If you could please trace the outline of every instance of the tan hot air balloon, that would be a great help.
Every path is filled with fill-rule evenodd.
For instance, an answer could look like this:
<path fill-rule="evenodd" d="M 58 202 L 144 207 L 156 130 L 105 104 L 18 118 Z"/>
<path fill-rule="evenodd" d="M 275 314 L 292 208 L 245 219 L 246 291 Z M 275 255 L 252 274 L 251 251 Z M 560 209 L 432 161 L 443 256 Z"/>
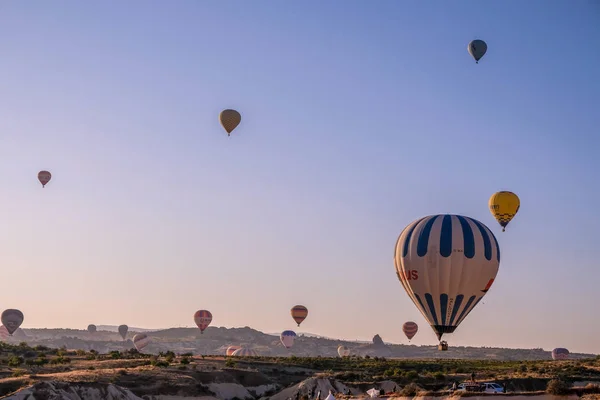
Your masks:
<path fill-rule="evenodd" d="M 302 322 L 304 321 L 308 314 L 308 311 L 306 307 L 301 305 L 295 305 L 291 310 L 291 315 L 299 327 Z"/>
<path fill-rule="evenodd" d="M 350 355 L 350 350 L 347 346 L 341 345 L 338 348 L 338 355 L 341 357 L 346 357 Z"/>
<path fill-rule="evenodd" d="M 133 343 L 135 347 L 139 352 L 149 344 L 151 340 L 149 336 L 143 333 L 137 333 L 133 338 Z"/>
<path fill-rule="evenodd" d="M 225 109 L 220 113 L 219 118 L 221 124 L 230 137 L 231 132 L 240 124 L 241 120 L 241 116 L 239 112 L 235 110 L 231 109 Z"/>
<path fill-rule="evenodd" d="M 44 187 L 51 179 L 51 173 L 48 171 L 40 171 L 38 174 L 38 179 L 42 185 Z"/>
<path fill-rule="evenodd" d="M 4 325 L 11 336 L 20 326 L 24 322 L 24 317 L 23 313 L 19 310 L 13 309 L 6 309 L 2 314 L 0 318 L 3 325 Z"/>

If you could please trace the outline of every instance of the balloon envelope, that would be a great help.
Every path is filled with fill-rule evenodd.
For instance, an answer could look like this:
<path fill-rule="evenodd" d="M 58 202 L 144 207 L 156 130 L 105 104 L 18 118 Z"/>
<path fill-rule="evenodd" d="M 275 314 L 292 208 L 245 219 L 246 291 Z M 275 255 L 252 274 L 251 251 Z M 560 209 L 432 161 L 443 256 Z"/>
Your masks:
<path fill-rule="evenodd" d="M 338 355 L 341 357 L 345 357 L 350 355 L 350 349 L 346 346 L 340 345 L 338 348 Z"/>
<path fill-rule="evenodd" d="M 292 347 L 295 339 L 297 335 L 296 334 L 295 332 L 290 330 L 286 330 L 281 333 L 280 338 L 282 344 L 288 349 Z"/>
<path fill-rule="evenodd" d="M 254 350 L 249 348 L 245 348 L 243 347 L 233 352 L 232 356 L 249 357 L 257 357 L 258 353 Z"/>
<path fill-rule="evenodd" d="M 118 332 L 121 336 L 124 340 L 125 339 L 128 331 L 128 326 L 123 324 L 118 327 Z"/>
<path fill-rule="evenodd" d="M 24 322 L 24 317 L 23 313 L 19 310 L 13 309 L 7 309 L 2 313 L 1 318 L 2 323 L 6 328 L 11 336 L 20 326 Z"/>
<path fill-rule="evenodd" d="M 493 283 L 499 269 L 500 253 L 498 242 L 488 227 L 474 219 L 458 215 L 432 215 L 417 220 L 408 225 L 401 233 L 396 244 L 394 260 L 398 279 L 413 302 L 429 323 L 439 339 L 446 333 L 452 333 L 487 293 Z"/>
<path fill-rule="evenodd" d="M 219 116 L 220 123 L 227 132 L 229 136 L 232 131 L 240 124 L 241 120 L 241 116 L 239 112 L 235 110 L 231 109 L 226 109 L 221 112 Z"/>
<path fill-rule="evenodd" d="M 476 63 L 484 56 L 487 50 L 487 44 L 482 40 L 474 40 L 470 42 L 468 46 L 468 50 L 470 54 L 476 61 Z"/>
<path fill-rule="evenodd" d="M 95 333 L 97 331 L 97 327 L 93 324 L 89 324 L 91 325 L 88 325 L 87 330 L 89 333 Z"/>
<path fill-rule="evenodd" d="M 38 179 L 44 188 L 51 178 L 51 173 L 48 171 L 40 171 L 38 174 Z"/>
<path fill-rule="evenodd" d="M 194 317 L 194 321 L 202 333 L 203 333 L 205 329 L 209 326 L 212 320 L 212 315 L 209 311 L 205 310 L 199 310 L 195 312 Z"/>
<path fill-rule="evenodd" d="M 490 198 L 488 204 L 491 212 L 494 217 L 503 228 L 503 232 L 509 223 L 520 209 L 520 198 L 515 194 L 508 191 L 501 191 L 493 194 Z"/>
<path fill-rule="evenodd" d="M 565 348 L 556 348 L 552 350 L 552 356 L 553 360 L 561 360 L 568 359 L 569 357 L 569 350 Z"/>
<path fill-rule="evenodd" d="M 135 347 L 138 351 L 140 351 L 147 346 L 150 342 L 150 338 L 149 336 L 143 333 L 137 333 L 133 338 L 133 343 Z"/>
<path fill-rule="evenodd" d="M 291 310 L 291 315 L 295 321 L 298 325 L 299 326 L 304 321 L 308 314 L 308 311 L 306 307 L 301 305 L 295 305 Z"/>
<path fill-rule="evenodd" d="M 241 346 L 229 346 L 226 351 L 226 355 L 228 356 L 232 356 L 235 351 L 242 348 Z"/>
<path fill-rule="evenodd" d="M 404 323 L 402 329 L 405 334 L 409 340 L 410 341 L 416 334 L 418 330 L 418 326 L 415 322 L 409 321 Z"/>

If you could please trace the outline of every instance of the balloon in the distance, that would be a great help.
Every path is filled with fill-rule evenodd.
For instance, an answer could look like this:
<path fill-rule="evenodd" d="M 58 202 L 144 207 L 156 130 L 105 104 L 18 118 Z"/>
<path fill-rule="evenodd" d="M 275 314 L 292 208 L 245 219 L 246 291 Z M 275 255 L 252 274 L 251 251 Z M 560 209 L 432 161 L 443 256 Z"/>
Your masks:
<path fill-rule="evenodd" d="M 133 343 L 135 347 L 138 351 L 140 351 L 147 346 L 150 342 L 150 338 L 149 336 L 143 333 L 137 333 L 133 338 Z"/>
<path fill-rule="evenodd" d="M 235 110 L 231 109 L 225 109 L 220 113 L 219 118 L 221 124 L 230 137 L 231 132 L 240 124 L 241 120 L 241 116 L 239 112 Z"/>
<path fill-rule="evenodd" d="M 284 347 L 288 349 L 292 347 L 295 339 L 297 336 L 295 332 L 290 330 L 285 330 L 287 331 L 283 331 L 280 335 L 280 340 Z"/>
<path fill-rule="evenodd" d="M 51 173 L 48 171 L 47 171 L 43 170 L 45 171 L 40 171 L 38 174 L 38 179 L 42 185 L 44 187 L 51 179 Z"/>
<path fill-rule="evenodd" d="M 429 323 L 440 341 L 443 334 L 453 332 L 486 294 L 492 285 L 499 269 L 500 253 L 498 242 L 489 228 L 475 219 L 458 215 L 432 215 L 413 221 L 401 233 L 396 244 L 394 259 L 397 277 L 413 302 Z"/>
<path fill-rule="evenodd" d="M 212 315 L 209 311 L 205 310 L 199 310 L 195 312 L 194 317 L 194 321 L 200 330 L 202 335 L 204 331 L 208 326 L 209 326 L 212 320 Z"/>
<path fill-rule="evenodd" d="M 0 318 L 3 325 L 4 325 L 11 336 L 20 326 L 24 322 L 24 317 L 23 313 L 19 310 L 13 309 L 6 309 L 2 314 Z"/>
<path fill-rule="evenodd" d="M 226 350 L 226 355 L 228 356 L 232 356 L 235 351 L 242 348 L 241 346 L 229 346 Z"/>
<path fill-rule="evenodd" d="M 346 357 L 350 355 L 350 350 L 347 346 L 341 345 L 340 345 L 337 350 L 340 357 Z"/>
<path fill-rule="evenodd" d="M 118 333 L 121 335 L 122 339 L 125 339 L 128 331 L 128 326 L 123 324 L 118 327 Z"/>
<path fill-rule="evenodd" d="M 406 321 L 403 325 L 402 329 L 404 333 L 410 341 L 416 334 L 418 330 L 418 325 L 414 322 L 410 321 Z"/>
<path fill-rule="evenodd" d="M 477 40 L 472 40 L 468 45 L 468 51 L 471 56 L 475 59 L 476 63 L 484 56 L 487 50 L 487 44 L 482 40 L 481 40 L 475 39 Z"/>
<path fill-rule="evenodd" d="M 247 357 L 257 357 L 258 353 L 253 349 L 243 347 L 233 352 L 232 356 Z"/>
<path fill-rule="evenodd" d="M 502 227 L 502 231 L 504 232 L 507 225 L 514 217 L 520 209 L 520 199 L 515 193 L 508 191 L 501 191 L 493 194 L 490 198 L 488 204 L 490 211 L 494 217 Z"/>
<path fill-rule="evenodd" d="M 291 308 L 291 315 L 299 327 L 302 322 L 304 321 L 308 314 L 308 309 L 304 306 L 301 305 L 297 305 Z"/>
<path fill-rule="evenodd" d="M 552 350 L 552 359 L 555 360 L 564 360 L 569 358 L 569 350 L 565 348 L 556 348 Z"/>
<path fill-rule="evenodd" d="M 97 329 L 96 325 L 92 324 L 90 324 L 89 326 L 88 324 L 87 330 L 88 332 L 93 334 L 94 333 L 98 330 Z"/>

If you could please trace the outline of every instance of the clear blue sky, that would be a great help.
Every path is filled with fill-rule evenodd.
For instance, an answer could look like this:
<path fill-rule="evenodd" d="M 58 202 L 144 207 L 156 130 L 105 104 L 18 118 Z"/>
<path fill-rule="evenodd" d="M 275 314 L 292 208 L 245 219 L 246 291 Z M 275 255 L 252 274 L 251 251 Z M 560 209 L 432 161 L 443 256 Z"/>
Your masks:
<path fill-rule="evenodd" d="M 448 212 L 472 216 L 495 230 L 503 255 L 497 280 L 485 299 L 448 340 L 453 345 L 544 347 L 564 346 L 574 351 L 600 352 L 598 309 L 598 232 L 600 85 L 600 6 L 597 2 L 540 0 L 491 2 L 327 1 L 57 1 L 4 1 L 0 6 L 0 258 L 2 286 L 0 308 L 19 307 L 25 314 L 24 327 L 85 327 L 90 323 L 152 327 L 193 326 L 192 315 L 199 307 L 213 311 L 215 326 L 249 326 L 269 332 L 295 328 L 288 309 L 299 302 L 311 310 L 300 330 L 349 339 L 369 339 L 378 332 L 387 342 L 406 342 L 400 324 L 412 319 L 421 325 L 415 344 L 435 344 L 435 336 L 397 281 L 392 259 L 395 240 L 405 225 L 422 216 Z M 522 209 L 503 234 L 486 208 L 490 194 L 503 188 L 519 194 Z M 219 111 L 236 107 L 243 115 L 242 123 L 229 139 L 218 123 Z M 469 40 L 483 38 L 490 48 L 478 66 L 466 52 Z M 50 169 L 54 178 L 44 190 L 35 179 L 40 169 Z"/>

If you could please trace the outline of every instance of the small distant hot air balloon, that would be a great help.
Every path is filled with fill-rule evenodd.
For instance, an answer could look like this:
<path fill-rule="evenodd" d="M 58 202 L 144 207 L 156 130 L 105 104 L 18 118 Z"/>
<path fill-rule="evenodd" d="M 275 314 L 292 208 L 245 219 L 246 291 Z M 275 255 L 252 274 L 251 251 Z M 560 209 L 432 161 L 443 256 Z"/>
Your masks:
<path fill-rule="evenodd" d="M 475 59 L 476 63 L 484 56 L 487 50 L 487 44 L 482 40 L 474 40 L 469 43 L 468 47 L 468 51 L 473 58 Z"/>
<path fill-rule="evenodd" d="M 404 323 L 402 329 L 405 334 L 409 340 L 410 341 L 416 334 L 418 330 L 418 326 L 415 322 L 409 321 Z"/>
<path fill-rule="evenodd" d="M 20 326 L 23 323 L 24 317 L 23 313 L 19 310 L 13 309 L 6 309 L 2 314 L 0 318 L 2 323 L 6 328 L 11 336 Z"/>
<path fill-rule="evenodd" d="M 555 360 L 564 360 L 569 358 L 569 350 L 565 348 L 556 348 L 552 350 L 552 359 Z"/>
<path fill-rule="evenodd" d="M 228 356 L 232 356 L 235 351 L 242 348 L 241 346 L 229 346 L 226 351 L 226 355 Z"/>
<path fill-rule="evenodd" d="M 219 118 L 221 124 L 230 137 L 231 132 L 240 124 L 241 120 L 241 116 L 239 112 L 235 110 L 231 109 L 225 109 L 220 113 Z"/>
<path fill-rule="evenodd" d="M 233 352 L 232 356 L 241 357 L 257 357 L 258 353 L 253 349 L 243 347 Z"/>
<path fill-rule="evenodd" d="M 51 173 L 47 171 L 40 171 L 38 174 L 38 179 L 42 185 L 44 187 L 51 179 Z"/>
<path fill-rule="evenodd" d="M 97 330 L 97 329 L 96 325 L 92 324 L 90 324 L 89 326 L 88 324 L 87 331 L 92 334 L 96 332 Z"/>
<path fill-rule="evenodd" d="M 409 224 L 401 233 L 396 244 L 394 260 L 398 279 L 413 302 L 428 322 L 440 341 L 443 334 L 452 333 L 486 294 L 492 285 L 499 269 L 500 259 L 499 244 L 490 229 L 475 219 L 458 215 L 432 215 L 417 220 Z"/>
<path fill-rule="evenodd" d="M 140 351 L 144 348 L 150 343 L 151 339 L 146 334 L 142 333 L 137 333 L 133 338 L 133 343 L 135 347 L 138 351 Z"/>
<path fill-rule="evenodd" d="M 125 340 L 128 330 L 128 326 L 123 324 L 118 327 L 118 332 L 124 340 Z"/>
<path fill-rule="evenodd" d="M 212 315 L 209 311 L 205 310 L 199 310 L 195 312 L 194 316 L 194 320 L 201 332 L 202 335 L 204 331 L 208 326 L 209 326 L 212 320 Z"/>
<path fill-rule="evenodd" d="M 308 311 L 306 307 L 301 305 L 295 305 L 291 310 L 291 315 L 299 327 L 302 322 L 304 321 L 308 314 Z"/>
<path fill-rule="evenodd" d="M 340 357 L 346 357 L 350 355 L 350 350 L 347 346 L 341 345 L 340 345 L 337 350 Z"/>
<path fill-rule="evenodd" d="M 502 227 L 502 231 L 504 232 L 507 225 L 514 217 L 519 210 L 520 206 L 520 200 L 517 195 L 509 191 L 501 191 L 493 194 L 489 200 L 489 205 L 490 211 L 494 217 Z"/>
<path fill-rule="evenodd" d="M 280 338 L 281 342 L 284 346 L 284 347 L 288 349 L 292 347 L 295 339 L 297 336 L 295 332 L 290 330 L 286 330 L 281 333 Z"/>

